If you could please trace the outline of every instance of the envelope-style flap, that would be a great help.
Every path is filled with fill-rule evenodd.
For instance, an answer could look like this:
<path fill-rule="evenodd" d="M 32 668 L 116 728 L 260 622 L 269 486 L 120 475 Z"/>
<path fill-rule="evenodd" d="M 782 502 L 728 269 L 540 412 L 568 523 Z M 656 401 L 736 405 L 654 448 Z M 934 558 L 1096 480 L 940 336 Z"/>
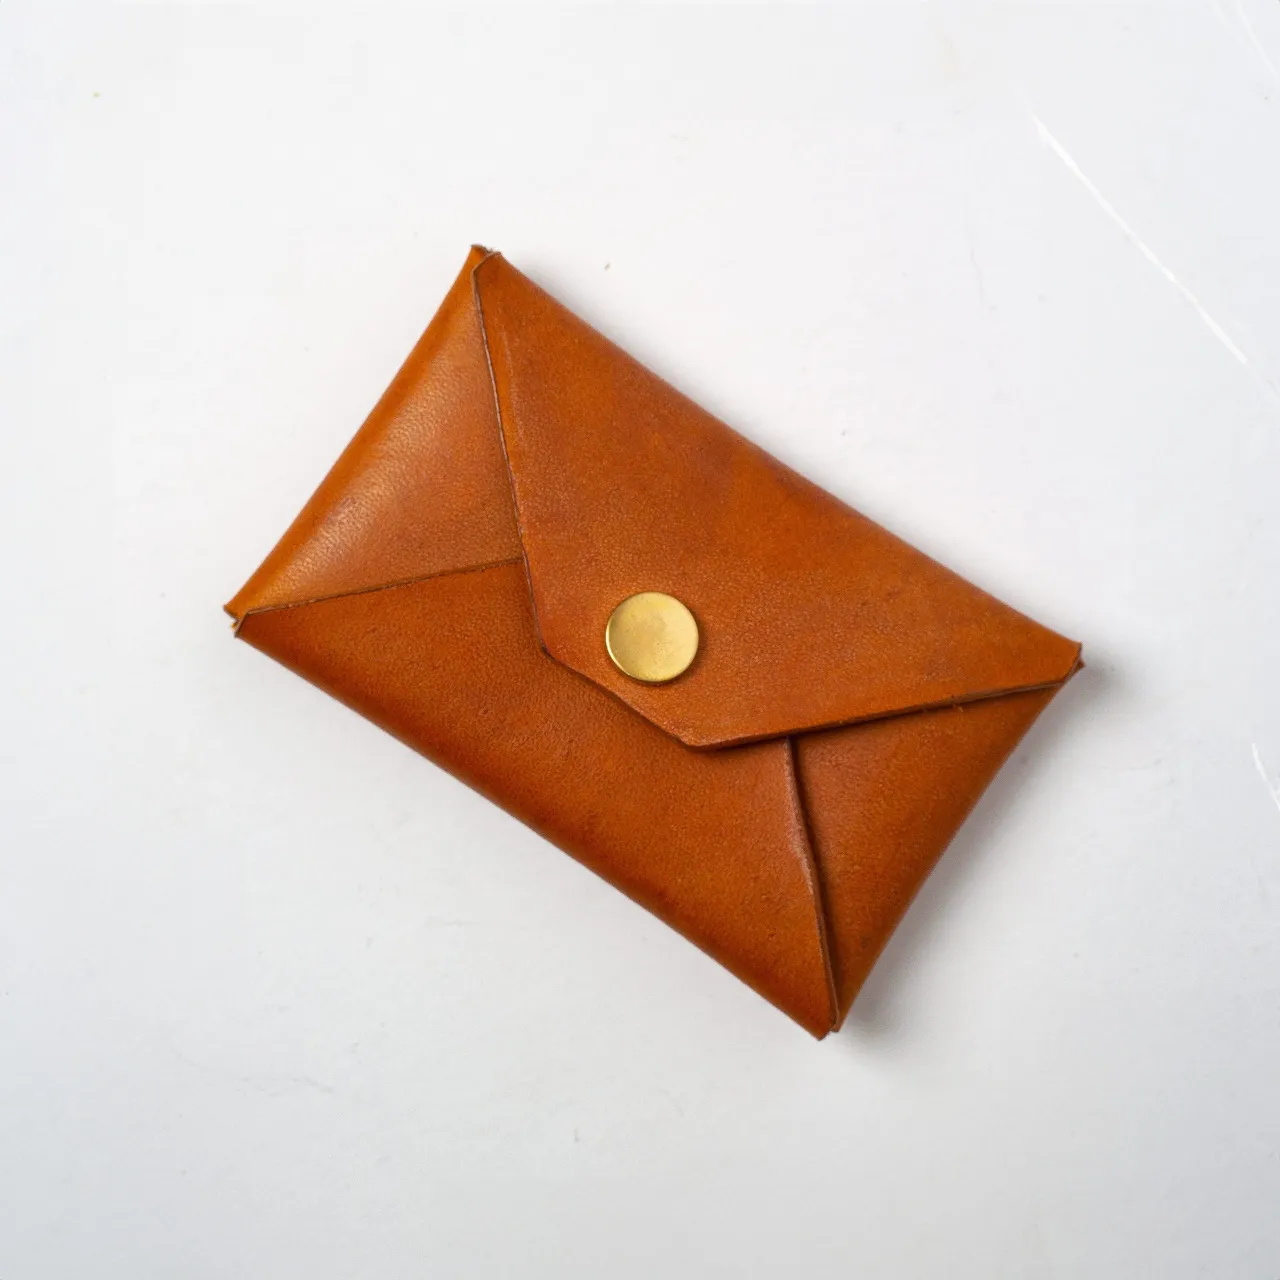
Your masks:
<path fill-rule="evenodd" d="M 1079 647 L 1002 604 L 776 461 L 633 360 L 495 254 L 479 263 L 473 276 L 537 623 L 546 651 L 691 747 L 719 746 L 1050 685 L 1065 679 L 1077 662 Z M 642 591 L 660 591 L 683 601 L 697 620 L 702 642 L 692 667 L 669 685 L 640 684 L 619 672 L 603 643 L 607 619 L 622 599 Z"/>

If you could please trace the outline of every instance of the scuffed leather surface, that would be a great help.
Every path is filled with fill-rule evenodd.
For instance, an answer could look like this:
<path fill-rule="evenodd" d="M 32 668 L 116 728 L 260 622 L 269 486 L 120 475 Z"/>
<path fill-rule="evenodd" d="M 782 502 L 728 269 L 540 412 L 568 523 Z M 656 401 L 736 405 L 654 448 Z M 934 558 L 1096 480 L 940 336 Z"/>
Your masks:
<path fill-rule="evenodd" d="M 228 607 L 241 636 L 470 784 L 643 904 L 818 1037 L 838 1024 L 915 892 L 996 770 L 1079 661 L 1079 647 L 1006 607 L 789 470 L 656 378 L 487 250 L 474 249 L 436 316 L 380 403 L 276 548 Z M 630 683 L 606 660 L 603 625 L 618 600 L 638 590 L 666 590 L 693 608 L 704 638 L 695 666 L 670 686 Z"/>

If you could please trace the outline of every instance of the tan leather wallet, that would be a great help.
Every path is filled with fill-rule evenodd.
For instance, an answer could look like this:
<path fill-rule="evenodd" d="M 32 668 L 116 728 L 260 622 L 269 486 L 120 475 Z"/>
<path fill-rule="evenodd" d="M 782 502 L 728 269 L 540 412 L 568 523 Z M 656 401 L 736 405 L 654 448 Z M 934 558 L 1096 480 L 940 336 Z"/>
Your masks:
<path fill-rule="evenodd" d="M 791 470 L 681 395 L 560 305 L 497 254 L 475 247 L 438 312 L 377 406 L 288 531 L 229 606 L 237 634 L 489 797 L 676 929 L 818 1038 L 837 1027 L 912 897 L 1010 751 L 1080 662 L 1079 647 L 977 589 Z"/>

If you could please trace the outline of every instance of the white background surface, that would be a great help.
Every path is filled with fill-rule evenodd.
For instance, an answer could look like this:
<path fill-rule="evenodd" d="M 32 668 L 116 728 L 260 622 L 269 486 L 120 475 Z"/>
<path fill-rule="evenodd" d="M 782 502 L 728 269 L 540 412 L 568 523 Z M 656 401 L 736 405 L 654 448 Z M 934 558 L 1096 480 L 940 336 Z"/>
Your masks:
<path fill-rule="evenodd" d="M 0 10 L 0 570 L 7 599 L 0 870 L 0 1275 L 4 1280 L 406 1277 L 1014 1277 L 1277 1280 L 1280 1260 L 1280 4 L 1205 0 L 1193 4 L 455 14 L 313 4 L 291 9 L 6 3 Z M 684 389 L 808 474 L 1003 597 L 1085 643 L 1090 664 L 1031 734 L 923 891 L 841 1034 L 819 1045 L 656 922 L 461 786 L 231 637 L 219 608 L 264 554 L 362 419 L 429 318 L 473 239 L 491 244 Z"/>

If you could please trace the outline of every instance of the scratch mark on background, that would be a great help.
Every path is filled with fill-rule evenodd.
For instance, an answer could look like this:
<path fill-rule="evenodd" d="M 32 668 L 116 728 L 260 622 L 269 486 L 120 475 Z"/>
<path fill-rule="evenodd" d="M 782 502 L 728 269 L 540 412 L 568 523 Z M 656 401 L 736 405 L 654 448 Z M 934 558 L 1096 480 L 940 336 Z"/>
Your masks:
<path fill-rule="evenodd" d="M 1236 10 L 1243 27 L 1253 48 L 1266 66 L 1275 80 L 1280 84 L 1280 72 L 1259 39 L 1243 5 L 1242 0 L 1236 0 Z"/>
<path fill-rule="evenodd" d="M 1157 256 L 1138 235 L 1081 169 L 1074 159 L 1032 110 L 1030 114 L 1042 142 L 1055 154 L 1073 176 L 1077 179 L 1098 205 L 1149 263 L 1154 266 L 1196 312 L 1210 332 L 1225 348 L 1257 381 L 1273 400 L 1280 401 L 1280 392 L 1265 378 L 1254 370 L 1246 356 L 1217 321 L 1211 316 L 1195 296 Z"/>
<path fill-rule="evenodd" d="M 1239 19 L 1238 23 L 1233 23 L 1224 10 L 1218 0 L 1209 0 L 1220 22 L 1231 34 L 1233 41 L 1238 42 L 1241 31 L 1254 51 L 1265 65 L 1273 78 L 1280 84 L 1280 72 L 1259 39 L 1243 5 L 1243 0 L 1236 0 L 1236 12 Z"/>
<path fill-rule="evenodd" d="M 1278 810 L 1280 810 L 1280 784 L 1273 784 L 1268 775 L 1256 743 L 1251 743 L 1252 753 L 1255 766 Z"/>

